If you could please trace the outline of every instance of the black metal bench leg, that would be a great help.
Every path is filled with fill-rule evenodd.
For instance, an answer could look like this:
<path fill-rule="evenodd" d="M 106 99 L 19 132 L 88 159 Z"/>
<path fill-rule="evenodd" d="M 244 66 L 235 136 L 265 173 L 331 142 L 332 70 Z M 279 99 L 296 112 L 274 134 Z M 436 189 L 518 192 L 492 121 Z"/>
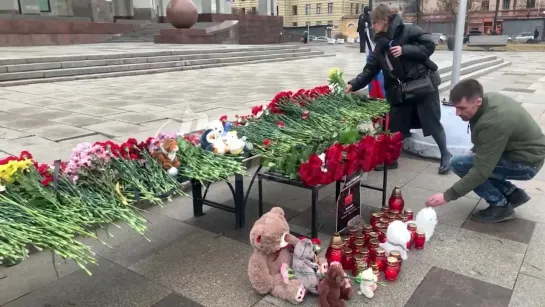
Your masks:
<path fill-rule="evenodd" d="M 382 207 L 386 207 L 387 205 L 387 190 L 388 172 L 388 167 L 385 166 L 384 168 L 383 179 L 382 190 L 383 188 L 382 195 Z"/>
<path fill-rule="evenodd" d="M 312 194 L 311 215 L 311 238 L 316 238 L 318 237 L 317 224 L 317 216 L 316 211 L 318 196 L 318 189 L 314 187 L 313 189 L 312 187 Z"/>
<path fill-rule="evenodd" d="M 192 179 L 191 182 L 192 186 L 193 206 L 194 217 L 199 217 L 204 215 L 203 210 L 202 186 L 202 184 L 197 180 Z"/>
<path fill-rule="evenodd" d="M 234 199 L 235 205 L 236 225 L 235 229 L 243 228 L 245 224 L 245 212 L 244 195 L 244 191 L 243 176 L 239 174 L 235 174 L 235 192 Z"/>
<path fill-rule="evenodd" d="M 258 213 L 260 218 L 263 214 L 263 203 L 262 184 L 262 180 L 261 176 L 258 176 Z"/>
<path fill-rule="evenodd" d="M 336 202 L 338 198 L 339 198 L 341 186 L 341 181 L 336 181 L 335 196 L 335 200 Z"/>

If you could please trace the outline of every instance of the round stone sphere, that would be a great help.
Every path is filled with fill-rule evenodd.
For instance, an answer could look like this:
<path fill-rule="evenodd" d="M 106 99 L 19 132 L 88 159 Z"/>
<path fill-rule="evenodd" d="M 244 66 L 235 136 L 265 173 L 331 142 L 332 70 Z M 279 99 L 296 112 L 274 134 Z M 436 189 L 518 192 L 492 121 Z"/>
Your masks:
<path fill-rule="evenodd" d="M 180 29 L 188 29 L 195 25 L 197 21 L 198 17 L 198 13 L 196 5 L 190 0 L 171 0 L 168 6 L 167 5 L 166 16 L 167 18 L 174 27 Z"/>

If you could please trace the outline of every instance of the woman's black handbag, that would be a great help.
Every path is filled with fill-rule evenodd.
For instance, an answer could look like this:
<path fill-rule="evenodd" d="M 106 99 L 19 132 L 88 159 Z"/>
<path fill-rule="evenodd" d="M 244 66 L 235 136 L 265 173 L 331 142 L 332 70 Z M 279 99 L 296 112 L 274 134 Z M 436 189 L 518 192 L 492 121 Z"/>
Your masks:
<path fill-rule="evenodd" d="M 391 73 L 397 80 L 399 84 L 399 89 L 401 93 L 402 100 L 412 100 L 419 97 L 422 97 L 437 90 L 433 83 L 429 73 L 422 78 L 405 82 L 402 82 L 399 77 L 395 76 L 393 73 L 393 67 L 390 61 L 387 52 L 385 56 L 386 61 Z"/>

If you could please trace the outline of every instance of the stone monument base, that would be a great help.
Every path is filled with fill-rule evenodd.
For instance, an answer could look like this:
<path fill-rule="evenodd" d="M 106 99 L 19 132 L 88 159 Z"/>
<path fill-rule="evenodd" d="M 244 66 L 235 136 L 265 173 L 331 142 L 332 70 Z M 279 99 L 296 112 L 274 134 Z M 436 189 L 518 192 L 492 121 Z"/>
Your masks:
<path fill-rule="evenodd" d="M 251 14 L 199 14 L 197 26 L 201 23 L 207 23 L 214 24 L 207 27 L 199 27 L 188 29 L 163 29 L 154 38 L 155 43 L 168 44 L 247 44 L 251 45 L 262 44 L 278 44 L 288 42 L 300 42 L 300 36 L 296 36 L 283 30 L 283 17 L 279 16 L 249 15 Z"/>
<path fill-rule="evenodd" d="M 447 141 L 447 146 L 452 155 L 456 155 L 467 154 L 473 146 L 468 128 L 468 123 L 461 120 L 455 113 L 455 108 L 451 106 L 447 106 L 441 105 L 441 122 L 445 130 Z M 423 157 L 440 159 L 441 155 L 437 145 L 431 136 L 423 137 L 422 130 L 418 129 L 419 130 L 412 130 L 412 136 L 404 141 L 403 148 L 409 152 Z"/>

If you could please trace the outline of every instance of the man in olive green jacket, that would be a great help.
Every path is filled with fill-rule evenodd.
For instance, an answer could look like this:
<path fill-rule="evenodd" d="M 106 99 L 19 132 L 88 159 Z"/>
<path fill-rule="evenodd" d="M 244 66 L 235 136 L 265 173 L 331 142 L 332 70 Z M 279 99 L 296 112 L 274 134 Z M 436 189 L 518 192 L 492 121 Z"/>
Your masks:
<path fill-rule="evenodd" d="M 472 220 L 488 223 L 500 222 L 513 218 L 515 208 L 527 202 L 530 198 L 524 191 L 506 180 L 529 180 L 533 178 L 544 164 L 545 156 L 545 137 L 540 128 L 531 116 L 520 104 L 510 97 L 497 93 L 490 93 L 484 94 L 482 86 L 478 81 L 470 79 L 459 82 L 450 92 L 450 100 L 456 108 L 456 114 L 463 120 L 469 122 L 468 129 L 471 133 L 471 139 L 474 146 L 470 154 L 452 157 L 451 162 L 452 171 L 462 178 L 445 192 L 434 195 L 426 201 L 426 205 L 432 207 L 443 205 L 465 195 L 473 190 L 476 194 L 488 202 L 489 208 L 473 213 Z"/>

